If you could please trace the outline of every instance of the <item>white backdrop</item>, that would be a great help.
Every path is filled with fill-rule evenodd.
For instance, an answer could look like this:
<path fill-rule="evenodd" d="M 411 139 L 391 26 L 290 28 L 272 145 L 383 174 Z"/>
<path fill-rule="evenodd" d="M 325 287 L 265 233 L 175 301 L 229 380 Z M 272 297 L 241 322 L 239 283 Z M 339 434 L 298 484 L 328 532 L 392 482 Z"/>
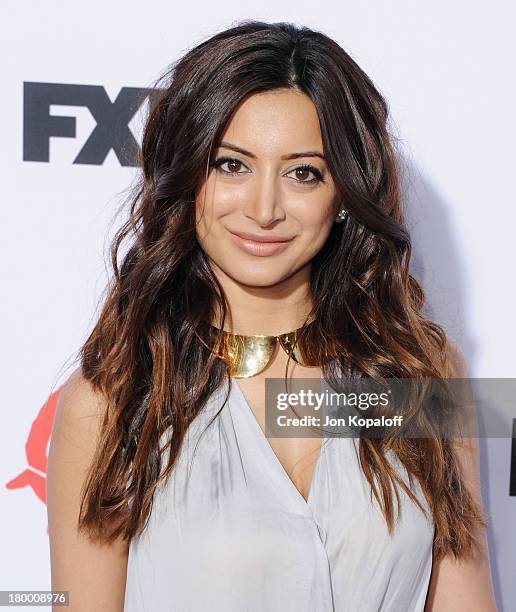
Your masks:
<path fill-rule="evenodd" d="M 30 122 L 35 106 L 24 106 L 24 83 L 36 83 L 25 103 L 38 104 L 37 87 L 41 83 L 100 86 L 113 101 L 123 87 L 147 87 L 171 61 L 206 37 L 242 18 L 256 18 L 268 21 L 290 21 L 315 27 L 336 39 L 366 71 L 387 98 L 405 152 L 407 210 L 414 243 L 414 272 L 426 287 L 429 312 L 463 348 L 473 377 L 516 377 L 514 317 L 516 295 L 514 284 L 516 205 L 513 188 L 515 127 L 514 41 L 513 28 L 516 12 L 509 2 L 484 3 L 437 0 L 430 4 L 403 2 L 308 2 L 304 0 L 263 3 L 163 2 L 89 2 L 82 4 L 51 1 L 4 3 L 0 44 L 2 63 L 1 162 L 3 182 L 1 259 L 4 279 L 1 304 L 3 327 L 2 367 L 4 398 L 0 475 L 0 543 L 0 590 L 51 589 L 44 489 L 48 437 L 53 405 L 45 402 L 70 373 L 72 358 L 94 322 L 96 305 L 106 279 L 107 244 L 120 219 L 112 218 L 136 171 L 121 165 L 112 149 L 102 164 L 73 164 L 97 123 L 87 106 L 52 104 L 50 114 L 75 118 L 75 137 L 50 137 L 48 162 L 24 159 L 24 136 L 33 155 L 38 138 L 38 125 Z M 510 438 L 481 441 L 483 491 L 490 522 L 489 539 L 496 594 L 500 610 L 516 610 L 516 496 L 509 496 Z M 129 125 L 139 141 L 141 116 L 137 114 Z"/>

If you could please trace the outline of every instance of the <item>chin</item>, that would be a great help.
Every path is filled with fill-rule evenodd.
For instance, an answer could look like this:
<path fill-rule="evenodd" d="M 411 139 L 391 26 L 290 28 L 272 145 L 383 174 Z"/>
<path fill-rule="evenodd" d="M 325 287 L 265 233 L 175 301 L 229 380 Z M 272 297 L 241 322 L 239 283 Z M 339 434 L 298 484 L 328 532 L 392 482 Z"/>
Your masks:
<path fill-rule="evenodd" d="M 280 283 L 291 275 L 288 269 L 282 270 L 277 263 L 271 262 L 267 264 L 259 263 L 255 265 L 241 265 L 236 270 L 234 264 L 226 267 L 222 269 L 226 275 L 230 277 L 239 284 L 251 287 L 271 287 Z"/>

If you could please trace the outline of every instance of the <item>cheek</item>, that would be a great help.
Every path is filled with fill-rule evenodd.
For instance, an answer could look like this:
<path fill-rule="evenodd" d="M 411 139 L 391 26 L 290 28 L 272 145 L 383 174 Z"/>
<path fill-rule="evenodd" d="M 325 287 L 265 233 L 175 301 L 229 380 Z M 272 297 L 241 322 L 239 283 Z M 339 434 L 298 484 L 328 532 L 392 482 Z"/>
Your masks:
<path fill-rule="evenodd" d="M 213 222 L 230 213 L 245 199 L 245 194 L 242 193 L 242 189 L 230 189 L 219 181 L 218 182 L 210 177 L 204 188 L 201 190 L 196 198 L 196 222 L 200 225 L 206 228 L 211 226 Z"/>
<path fill-rule="evenodd" d="M 319 237 L 323 240 L 327 237 L 333 225 L 334 219 L 334 213 L 332 200 L 328 199 L 322 200 L 319 197 L 317 200 L 301 207 L 297 207 L 296 211 L 292 213 L 296 218 L 306 237 L 315 240 Z"/>

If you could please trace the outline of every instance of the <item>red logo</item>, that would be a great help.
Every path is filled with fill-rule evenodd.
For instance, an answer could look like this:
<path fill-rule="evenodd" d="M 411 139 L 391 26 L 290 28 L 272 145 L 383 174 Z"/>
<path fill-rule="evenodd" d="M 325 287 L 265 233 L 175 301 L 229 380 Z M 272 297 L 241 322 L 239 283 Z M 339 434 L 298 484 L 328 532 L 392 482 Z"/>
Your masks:
<path fill-rule="evenodd" d="M 5 484 L 8 489 L 13 490 L 29 486 L 41 501 L 46 504 L 46 487 L 47 455 L 46 451 L 51 434 L 55 415 L 57 398 L 62 386 L 51 394 L 40 410 L 33 422 L 25 444 L 25 450 L 28 467 L 10 481 Z"/>

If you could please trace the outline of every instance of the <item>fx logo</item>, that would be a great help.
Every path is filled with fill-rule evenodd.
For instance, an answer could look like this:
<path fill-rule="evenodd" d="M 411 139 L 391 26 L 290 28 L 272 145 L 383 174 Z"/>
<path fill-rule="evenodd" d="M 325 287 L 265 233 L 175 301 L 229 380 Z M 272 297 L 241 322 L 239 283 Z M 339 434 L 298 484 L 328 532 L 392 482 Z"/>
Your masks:
<path fill-rule="evenodd" d="M 74 160 L 74 164 L 102 165 L 108 153 L 112 148 L 122 166 L 136 166 L 139 147 L 128 125 L 135 113 L 146 100 L 156 94 L 159 90 L 130 87 L 123 87 L 112 103 L 103 86 L 30 82 L 24 82 L 23 153 L 23 161 L 49 162 L 49 137 L 76 138 L 76 118 L 68 116 L 56 116 L 50 114 L 50 105 L 84 106 L 88 108 L 97 124 Z"/>

